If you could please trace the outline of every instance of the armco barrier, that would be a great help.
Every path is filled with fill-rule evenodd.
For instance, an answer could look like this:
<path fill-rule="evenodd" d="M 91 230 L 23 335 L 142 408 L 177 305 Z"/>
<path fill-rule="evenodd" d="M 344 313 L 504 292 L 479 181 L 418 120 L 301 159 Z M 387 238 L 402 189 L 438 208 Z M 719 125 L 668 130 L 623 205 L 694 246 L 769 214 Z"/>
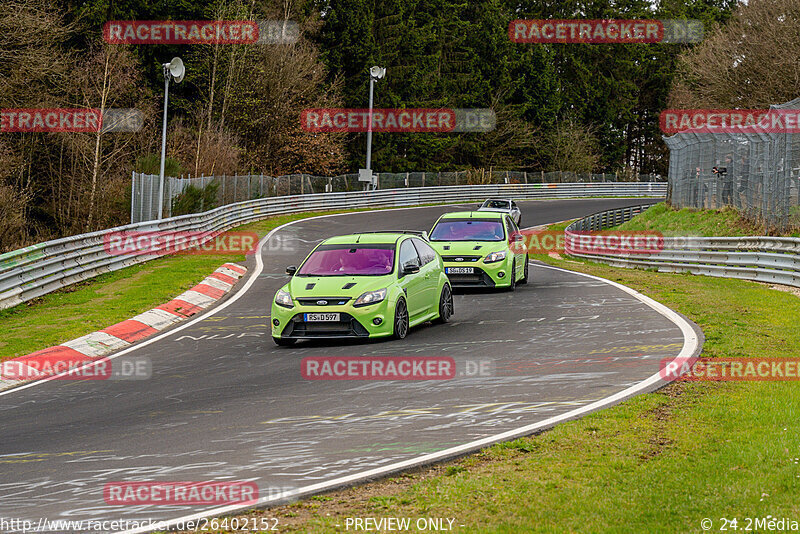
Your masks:
<path fill-rule="evenodd" d="M 800 287 L 800 238 L 757 236 L 735 237 L 665 237 L 663 251 L 650 254 L 636 254 L 576 253 L 573 245 L 578 233 L 602 230 L 629 220 L 650 206 L 637 206 L 605 211 L 588 216 L 573 223 L 565 229 L 565 250 L 569 255 L 593 260 L 620 267 L 654 268 L 661 272 L 689 272 L 693 274 L 744 279 Z"/>
<path fill-rule="evenodd" d="M 205 231 L 211 236 L 242 224 L 276 215 L 301 212 L 361 208 L 396 207 L 453 202 L 472 202 L 495 196 L 519 199 L 601 197 L 664 197 L 667 184 L 655 182 L 609 182 L 602 183 L 512 184 L 411 188 L 335 193 L 325 193 L 265 198 L 227 205 L 207 212 L 127 225 L 105 230 L 49 241 L 0 255 L 0 309 L 8 308 L 74 283 L 152 259 L 152 256 L 122 256 L 109 254 L 104 248 L 103 237 L 110 232 L 133 231 L 147 232 L 162 231 Z"/>

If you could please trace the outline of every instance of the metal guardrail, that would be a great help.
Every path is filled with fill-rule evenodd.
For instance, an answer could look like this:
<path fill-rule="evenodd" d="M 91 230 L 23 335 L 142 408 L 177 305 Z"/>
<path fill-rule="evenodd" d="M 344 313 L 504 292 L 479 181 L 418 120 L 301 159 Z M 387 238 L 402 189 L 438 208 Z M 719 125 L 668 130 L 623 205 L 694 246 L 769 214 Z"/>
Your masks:
<path fill-rule="evenodd" d="M 572 256 L 589 259 L 620 267 L 654 268 L 661 272 L 688 272 L 692 274 L 742 279 L 800 287 L 800 238 L 759 236 L 731 237 L 664 237 L 664 248 L 656 253 L 647 254 L 635 253 L 614 254 L 602 253 L 580 253 L 575 251 L 575 238 L 582 232 L 603 230 L 629 220 L 649 207 L 645 205 L 604 211 L 588 216 L 573 223 L 565 229 L 565 252 Z"/>
<path fill-rule="evenodd" d="M 46 242 L 0 255 L 0 309 L 8 308 L 80 281 L 150 260 L 155 256 L 126 256 L 109 254 L 104 248 L 104 236 L 110 232 L 201 231 L 213 235 L 245 223 L 277 215 L 309 211 L 321 211 L 360 208 L 397 207 L 439 203 L 480 201 L 493 196 L 521 199 L 619 196 L 638 197 L 664 197 L 666 190 L 666 183 L 640 182 L 618 183 L 514 184 L 503 184 L 472 186 L 450 186 L 299 195 L 265 198 L 232 204 L 202 213 L 132 224 Z"/>

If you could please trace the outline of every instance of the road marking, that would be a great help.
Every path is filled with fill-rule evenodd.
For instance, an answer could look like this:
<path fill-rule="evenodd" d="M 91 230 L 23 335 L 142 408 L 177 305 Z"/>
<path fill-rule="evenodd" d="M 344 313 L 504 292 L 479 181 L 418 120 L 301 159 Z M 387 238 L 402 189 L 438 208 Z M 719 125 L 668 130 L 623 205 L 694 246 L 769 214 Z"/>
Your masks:
<path fill-rule="evenodd" d="M 261 498 L 253 505 L 244 506 L 230 505 L 202 511 L 170 520 L 161 521 L 152 527 L 146 527 L 124 531 L 118 534 L 141 534 L 157 530 L 167 529 L 176 524 L 211 517 L 229 514 L 247 509 L 262 508 L 284 502 L 295 500 L 327 490 L 363 482 L 370 479 L 466 454 L 497 443 L 533 434 L 551 427 L 559 423 L 579 418 L 587 414 L 616 404 L 665 382 L 661 378 L 657 372 L 647 378 L 607 397 L 544 420 L 457 446 L 360 472 L 305 486 L 286 492 L 280 496 L 270 496 Z M 529 262 L 533 267 L 555 270 L 603 282 L 619 289 L 639 300 L 672 322 L 680 329 L 685 338 L 680 351 L 674 359 L 684 361 L 696 357 L 700 343 L 698 336 L 691 324 L 679 314 L 662 304 L 624 285 L 592 275 Z"/>

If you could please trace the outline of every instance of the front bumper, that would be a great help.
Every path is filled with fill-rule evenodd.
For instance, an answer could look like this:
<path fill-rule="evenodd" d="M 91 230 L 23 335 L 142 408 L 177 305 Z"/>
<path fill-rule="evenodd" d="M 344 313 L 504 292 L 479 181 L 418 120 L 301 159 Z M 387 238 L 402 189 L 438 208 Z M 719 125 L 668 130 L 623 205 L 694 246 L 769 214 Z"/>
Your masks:
<path fill-rule="evenodd" d="M 350 304 L 330 306 L 317 306 L 299 305 L 295 298 L 295 307 L 287 308 L 277 305 L 273 302 L 270 320 L 271 333 L 273 337 L 289 339 L 327 339 L 380 337 L 392 334 L 393 324 L 393 313 L 394 307 L 389 304 L 388 299 L 370 306 L 354 307 Z M 340 313 L 339 321 L 331 322 L 311 322 L 305 321 L 305 313 Z M 373 324 L 376 319 L 380 319 L 380 325 Z"/>
<path fill-rule="evenodd" d="M 459 262 L 444 262 L 445 272 L 453 287 L 484 287 L 488 288 L 503 287 L 508 287 L 511 282 L 511 272 L 510 265 L 507 260 L 503 260 L 497 262 L 486 264 L 481 261 L 465 263 Z M 471 274 L 455 274 L 447 273 L 447 267 L 471 267 L 475 271 Z"/>

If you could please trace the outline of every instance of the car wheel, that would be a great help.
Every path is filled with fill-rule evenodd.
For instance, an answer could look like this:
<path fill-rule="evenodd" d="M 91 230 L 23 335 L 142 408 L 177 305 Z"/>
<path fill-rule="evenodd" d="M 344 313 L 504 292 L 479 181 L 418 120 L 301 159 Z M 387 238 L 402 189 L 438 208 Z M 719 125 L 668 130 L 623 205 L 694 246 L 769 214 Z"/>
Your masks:
<path fill-rule="evenodd" d="M 409 317 L 406 303 L 404 299 L 400 298 L 397 302 L 395 309 L 393 336 L 396 339 L 404 339 L 407 335 L 409 328 Z"/>
<path fill-rule="evenodd" d="M 510 280 L 510 285 L 506 288 L 508 292 L 509 291 L 515 291 L 516 287 L 516 260 L 513 261 L 511 270 L 509 274 Z"/>
<path fill-rule="evenodd" d="M 529 271 L 529 265 L 527 256 L 526 254 L 525 262 L 523 278 L 519 281 L 519 284 L 526 284 L 528 283 Z"/>
<path fill-rule="evenodd" d="M 273 337 L 273 341 L 279 346 L 284 346 L 286 347 L 294 345 L 297 341 L 297 339 L 285 338 Z"/>
<path fill-rule="evenodd" d="M 443 324 L 448 322 L 454 311 L 454 308 L 452 292 L 449 284 L 445 284 L 442 289 L 439 304 L 439 317 L 432 322 L 439 324 Z"/>

